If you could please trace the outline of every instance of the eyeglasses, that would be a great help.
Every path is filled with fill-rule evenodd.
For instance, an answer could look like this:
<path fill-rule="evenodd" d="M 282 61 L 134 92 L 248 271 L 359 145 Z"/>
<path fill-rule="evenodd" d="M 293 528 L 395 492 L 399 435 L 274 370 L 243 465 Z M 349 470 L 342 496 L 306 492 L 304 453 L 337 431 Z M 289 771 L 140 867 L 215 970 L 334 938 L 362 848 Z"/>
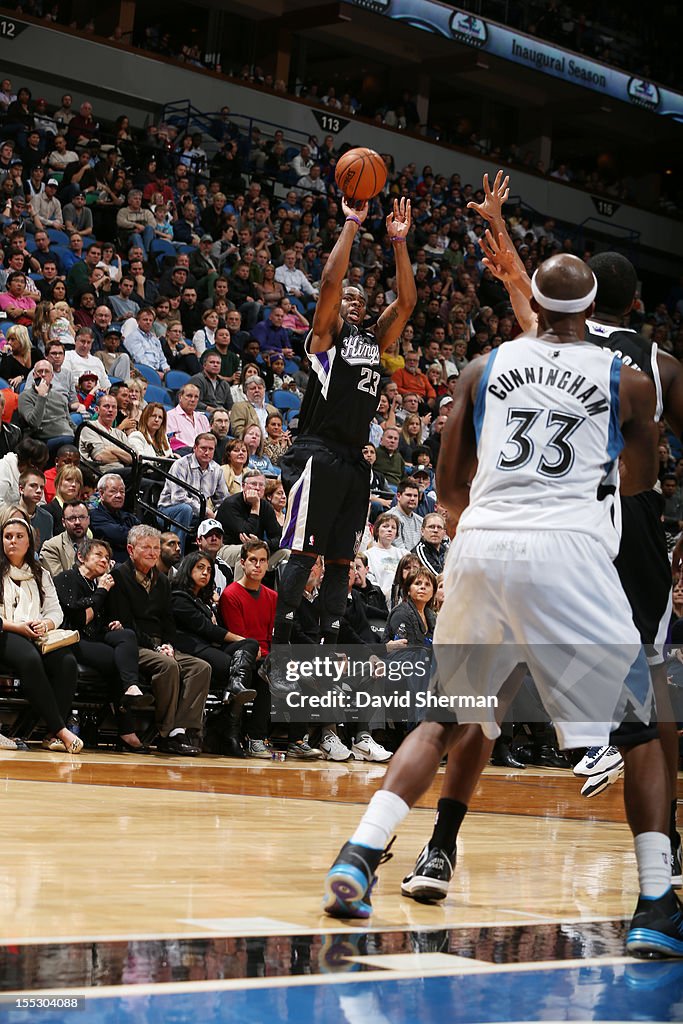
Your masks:
<path fill-rule="evenodd" d="M 84 515 L 72 516 L 68 518 L 64 516 L 64 522 L 69 524 L 74 523 L 81 521 L 85 521 L 89 519 L 89 515 Z"/>

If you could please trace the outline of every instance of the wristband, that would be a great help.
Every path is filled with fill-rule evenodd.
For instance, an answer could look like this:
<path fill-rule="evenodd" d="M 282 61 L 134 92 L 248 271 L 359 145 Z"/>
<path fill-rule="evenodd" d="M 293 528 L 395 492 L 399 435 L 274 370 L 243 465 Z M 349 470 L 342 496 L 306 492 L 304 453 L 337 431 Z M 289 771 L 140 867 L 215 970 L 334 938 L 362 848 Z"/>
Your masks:
<path fill-rule="evenodd" d="M 398 237 L 393 237 L 391 238 L 391 242 L 392 244 L 401 243 L 405 244 L 406 240 L 404 237 L 400 237 L 396 236 Z"/>
<path fill-rule="evenodd" d="M 346 222 L 352 221 L 354 222 L 359 226 L 363 225 L 362 224 L 361 220 L 356 216 L 354 215 L 350 215 L 346 217 Z"/>

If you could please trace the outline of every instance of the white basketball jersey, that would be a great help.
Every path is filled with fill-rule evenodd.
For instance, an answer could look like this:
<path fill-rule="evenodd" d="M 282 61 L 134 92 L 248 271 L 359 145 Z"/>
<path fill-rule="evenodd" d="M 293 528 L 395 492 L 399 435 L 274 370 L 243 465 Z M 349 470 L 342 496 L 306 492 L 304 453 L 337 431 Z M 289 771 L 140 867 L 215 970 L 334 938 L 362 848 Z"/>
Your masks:
<path fill-rule="evenodd" d="M 590 534 L 605 545 L 612 558 L 617 554 L 621 529 L 616 498 L 619 484 L 617 460 L 623 445 L 619 412 L 620 359 L 611 352 L 588 343 L 555 344 L 527 334 L 491 352 L 477 391 L 474 414 L 479 466 L 471 487 L 470 503 L 460 519 L 459 529 L 492 529 L 505 531 L 552 530 Z"/>

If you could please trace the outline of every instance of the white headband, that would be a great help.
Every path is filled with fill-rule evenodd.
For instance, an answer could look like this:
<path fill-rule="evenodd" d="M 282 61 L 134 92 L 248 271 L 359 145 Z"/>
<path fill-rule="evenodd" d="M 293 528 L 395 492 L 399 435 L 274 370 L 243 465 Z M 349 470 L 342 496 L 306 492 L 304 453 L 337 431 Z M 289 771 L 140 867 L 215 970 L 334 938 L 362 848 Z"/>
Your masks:
<path fill-rule="evenodd" d="M 598 284 L 594 274 L 592 272 L 593 284 L 592 289 L 584 296 L 577 298 L 564 300 L 551 298 L 544 295 L 536 281 L 538 269 L 531 278 L 531 288 L 533 296 L 541 307 L 550 311 L 569 314 L 582 312 L 590 306 L 596 297 Z"/>

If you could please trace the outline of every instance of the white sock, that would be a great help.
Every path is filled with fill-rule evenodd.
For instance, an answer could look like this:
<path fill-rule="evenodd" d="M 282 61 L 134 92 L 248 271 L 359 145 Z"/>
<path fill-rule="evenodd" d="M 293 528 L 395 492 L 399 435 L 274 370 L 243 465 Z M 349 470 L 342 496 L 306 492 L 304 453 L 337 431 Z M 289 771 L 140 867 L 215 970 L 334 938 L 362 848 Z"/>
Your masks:
<path fill-rule="evenodd" d="M 350 841 L 374 849 L 384 849 L 398 826 L 409 812 L 410 808 L 400 797 L 390 791 L 380 790 L 374 794 L 364 815 Z"/>
<path fill-rule="evenodd" d="M 636 836 L 634 841 L 638 870 L 641 895 L 648 898 L 659 898 L 671 887 L 671 864 L 670 860 L 671 846 L 669 837 L 665 834 L 653 832 L 646 832 Z"/>
<path fill-rule="evenodd" d="M 185 734 L 185 728 L 176 728 L 171 730 L 169 734 L 169 738 L 172 738 L 176 736 Z"/>

